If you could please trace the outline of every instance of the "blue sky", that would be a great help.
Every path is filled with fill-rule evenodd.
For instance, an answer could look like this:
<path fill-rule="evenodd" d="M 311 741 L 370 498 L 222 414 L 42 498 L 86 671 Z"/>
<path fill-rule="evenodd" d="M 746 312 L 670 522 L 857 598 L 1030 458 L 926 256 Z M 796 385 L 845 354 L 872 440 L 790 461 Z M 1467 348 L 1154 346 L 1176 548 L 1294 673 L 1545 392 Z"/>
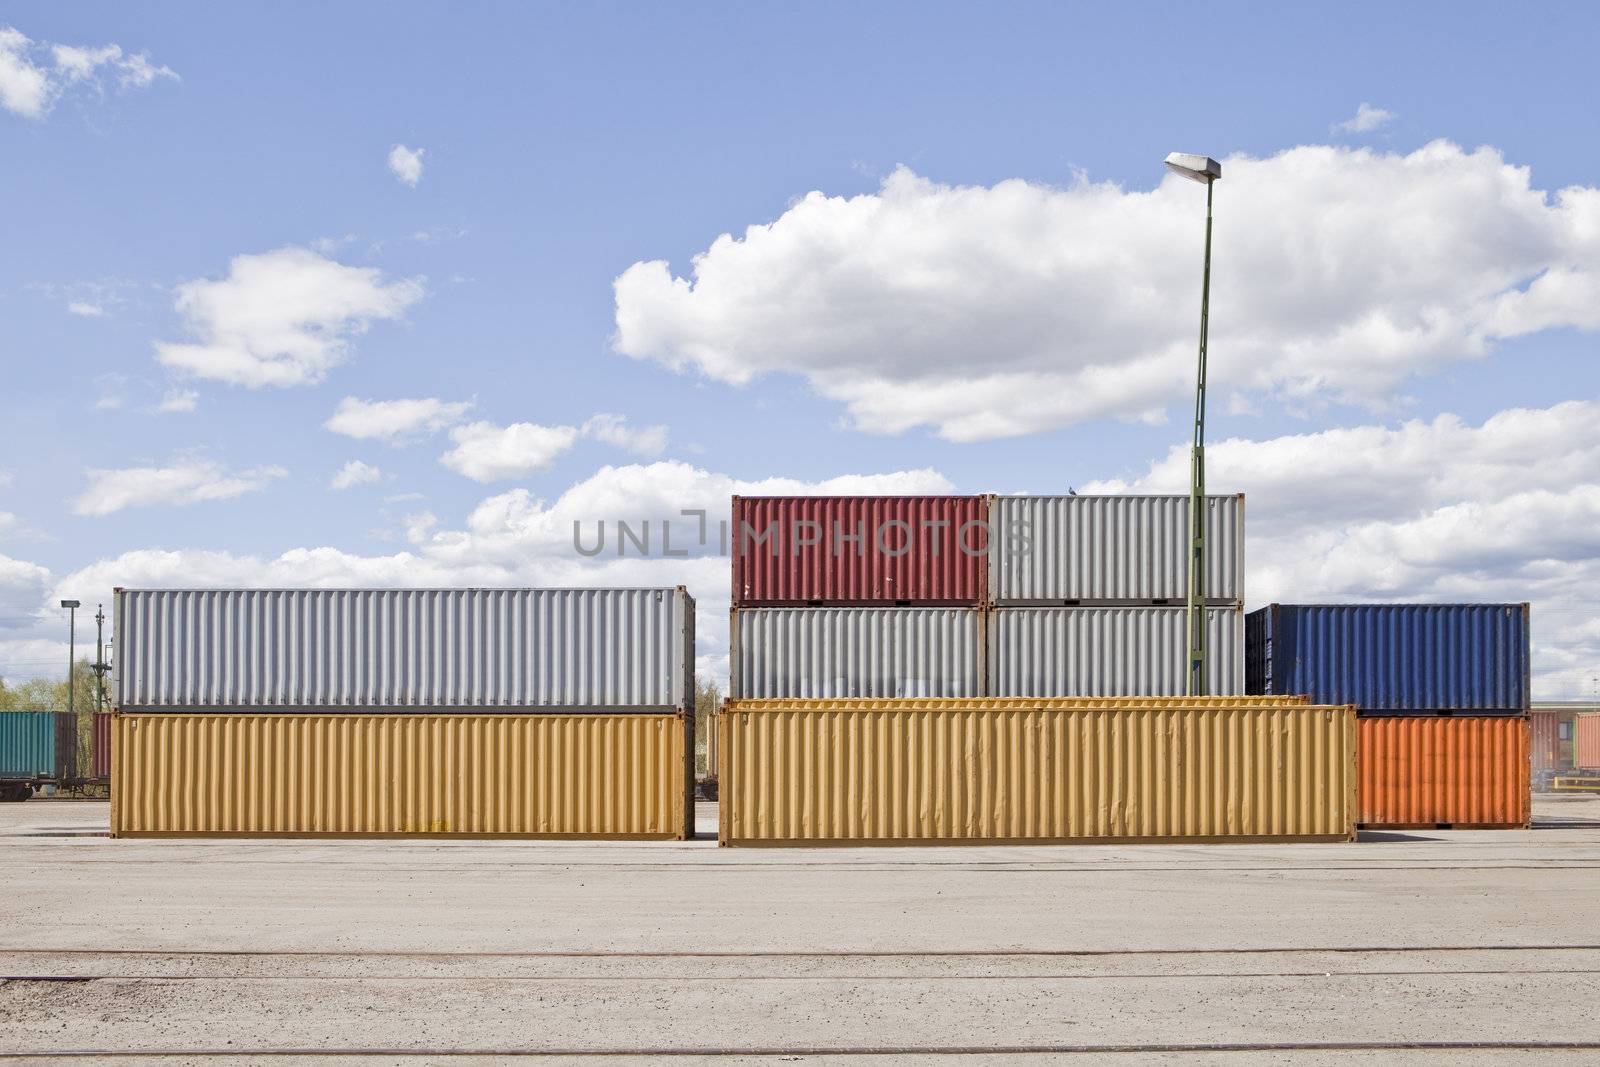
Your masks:
<path fill-rule="evenodd" d="M 1251 601 L 1396 597 L 1534 600 L 1543 697 L 1586 694 L 1600 669 L 1595 415 L 1600 409 L 1591 286 L 1600 269 L 1594 198 L 1600 149 L 1585 84 L 1598 16 L 1578 4 L 1512 13 L 1487 5 L 1211 6 L 935 5 L 17 5 L 0 19 L 29 40 L 0 53 L 0 194 L 12 212 L 0 275 L 4 448 L 0 462 L 0 677 L 26 677 L 59 663 L 59 595 L 94 601 L 114 584 L 245 582 L 686 580 L 709 608 L 705 668 L 718 671 L 726 574 L 717 561 L 581 569 L 561 542 L 574 508 L 659 514 L 776 477 L 806 488 L 861 474 L 876 488 L 1058 491 L 1069 485 L 1175 490 L 1169 448 L 1183 444 L 1203 190 L 1163 179 L 1160 158 L 1175 148 L 1231 159 L 1219 189 L 1212 415 L 1212 488 L 1251 494 Z M 325 428 L 345 397 L 463 404 L 392 444 Z M 270 363 L 284 334 L 322 354 L 301 385 L 251 385 L 215 362 L 233 344 Z M 199 369 L 158 362 L 159 345 L 207 347 Z M 423 151 L 414 186 L 387 165 L 395 145 Z M 81 75 L 53 49 L 112 46 Z M 352 460 L 381 473 L 343 490 L 328 484 Z M 296 332 L 293 300 L 310 301 L 326 319 Z"/>

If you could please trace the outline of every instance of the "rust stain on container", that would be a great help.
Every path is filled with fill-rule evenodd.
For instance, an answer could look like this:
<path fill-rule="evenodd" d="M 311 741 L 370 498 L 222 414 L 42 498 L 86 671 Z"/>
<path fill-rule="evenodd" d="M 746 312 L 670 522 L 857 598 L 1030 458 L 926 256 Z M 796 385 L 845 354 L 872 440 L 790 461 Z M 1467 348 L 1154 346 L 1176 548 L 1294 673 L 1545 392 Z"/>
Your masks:
<path fill-rule="evenodd" d="M 1388 716 L 1361 718 L 1358 723 L 1359 825 L 1372 828 L 1516 828 L 1530 826 L 1530 724 L 1528 716 Z"/>
<path fill-rule="evenodd" d="M 1356 732 L 1354 707 L 1277 702 L 1105 699 L 729 701 L 720 716 L 722 845 L 812 845 L 1277 840 L 1346 841 L 1354 836 Z"/>
<path fill-rule="evenodd" d="M 687 716 L 655 713 L 407 714 L 212 714 L 200 713 L 117 713 L 113 719 L 111 836 L 259 835 L 306 836 L 468 835 L 472 836 L 681 838 L 692 836 L 691 745 Z"/>
<path fill-rule="evenodd" d="M 734 607 L 864 604 L 978 605 L 986 595 L 989 542 L 987 498 L 979 496 L 735 497 L 732 501 L 732 603 Z"/>

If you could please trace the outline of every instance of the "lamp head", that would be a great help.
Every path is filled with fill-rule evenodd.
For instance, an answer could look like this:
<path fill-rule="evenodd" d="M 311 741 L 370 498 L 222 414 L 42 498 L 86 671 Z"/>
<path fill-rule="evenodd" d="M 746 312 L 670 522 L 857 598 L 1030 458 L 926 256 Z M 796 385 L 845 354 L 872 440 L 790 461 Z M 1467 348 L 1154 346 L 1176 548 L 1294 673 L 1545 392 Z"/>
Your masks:
<path fill-rule="evenodd" d="M 1221 177 L 1221 164 L 1207 156 L 1187 153 L 1170 153 L 1164 161 L 1166 167 L 1173 172 L 1191 180 L 1205 184 L 1209 184 Z"/>
<path fill-rule="evenodd" d="M 75 609 L 81 606 L 81 602 L 77 600 L 62 600 L 60 603 L 61 607 L 71 609 Z"/>

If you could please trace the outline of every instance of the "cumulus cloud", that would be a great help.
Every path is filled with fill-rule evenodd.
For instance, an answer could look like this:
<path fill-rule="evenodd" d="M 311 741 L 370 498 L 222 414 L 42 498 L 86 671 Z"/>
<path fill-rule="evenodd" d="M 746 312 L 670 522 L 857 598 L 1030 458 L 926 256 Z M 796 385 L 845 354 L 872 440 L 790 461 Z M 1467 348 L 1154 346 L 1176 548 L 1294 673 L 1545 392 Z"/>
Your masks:
<path fill-rule="evenodd" d="M 376 401 L 346 396 L 324 425 L 330 431 L 358 439 L 384 441 L 394 445 L 419 436 L 436 433 L 459 421 L 474 405 L 471 401 L 451 402 L 433 398 L 417 398 Z"/>
<path fill-rule="evenodd" d="M 43 117 L 60 97 L 76 86 L 103 93 L 109 85 L 124 90 L 147 88 L 160 79 L 179 79 L 171 68 L 151 62 L 146 53 L 128 54 L 117 43 L 100 46 L 46 45 L 36 43 L 12 27 L 0 26 L 0 106 L 18 115 L 35 119 Z"/>
<path fill-rule="evenodd" d="M 103 317 L 106 313 L 104 308 L 100 305 L 84 301 L 73 301 L 68 303 L 67 309 L 71 314 L 81 317 Z"/>
<path fill-rule="evenodd" d="M 379 468 L 359 460 L 352 460 L 345 463 L 330 481 L 329 488 L 336 490 L 345 490 L 361 484 L 376 482 L 381 479 L 382 473 Z"/>
<path fill-rule="evenodd" d="M 176 304 L 195 343 L 156 343 L 158 361 L 185 374 L 252 387 L 305 385 L 323 381 L 329 369 L 347 357 L 350 338 L 365 332 L 374 321 L 397 319 L 425 293 L 420 278 L 386 282 L 379 269 L 347 266 L 303 248 L 289 247 L 266 253 L 241 255 L 232 260 L 228 277 L 218 280 L 199 279 L 179 286 Z"/>
<path fill-rule="evenodd" d="M 272 480 L 284 477 L 288 473 L 277 465 L 232 472 L 216 462 L 184 457 L 165 467 L 137 467 L 118 469 L 91 469 L 87 471 L 88 486 L 71 504 L 75 514 L 100 517 L 131 507 L 190 505 L 198 502 L 227 499 L 264 489 Z"/>
<path fill-rule="evenodd" d="M 668 429 L 660 424 L 635 428 L 629 424 L 625 416 L 609 413 L 599 413 L 588 420 L 581 429 L 584 436 L 596 439 L 647 458 L 659 456 L 665 450 L 668 438 Z"/>
<path fill-rule="evenodd" d="M 1334 132 L 1359 133 L 1369 132 L 1389 122 L 1396 117 L 1393 112 L 1362 102 L 1352 117 L 1334 125 Z"/>
<path fill-rule="evenodd" d="M 1230 439 L 1207 447 L 1208 485 L 1213 491 L 1246 492 L 1250 600 L 1255 604 L 1277 601 L 1423 600 L 1532 602 L 1538 690 L 1546 696 L 1578 696 L 1600 660 L 1600 629 L 1590 591 L 1600 587 L 1600 401 L 1584 399 L 1544 409 L 1508 409 L 1475 426 L 1453 415 L 1387 426 L 1358 426 L 1264 440 Z M 1182 492 L 1188 484 L 1187 448 L 1176 448 L 1138 477 L 1086 485 L 1086 492 Z"/>
<path fill-rule="evenodd" d="M 423 170 L 423 157 L 426 150 L 421 148 L 412 149 L 402 144 L 396 144 L 391 149 L 387 158 L 388 166 L 390 170 L 398 180 L 411 187 L 415 187 L 420 180 Z"/>
<path fill-rule="evenodd" d="M 440 462 L 474 481 L 487 482 L 527 476 L 544 469 L 570 448 L 579 435 L 578 429 L 570 426 L 544 426 L 523 422 L 501 427 L 483 420 L 454 428 L 450 435 L 455 447 L 440 457 Z"/>
<path fill-rule="evenodd" d="M 806 194 L 774 221 L 718 238 L 678 277 L 665 261 L 636 262 L 615 280 L 615 347 L 624 354 L 737 385 L 773 373 L 795 374 L 844 407 L 856 428 L 889 434 L 927 425 L 952 441 L 1007 437 L 1104 417 L 1157 420 L 1191 388 L 1204 209 L 1195 185 L 1171 175 L 1149 192 L 1084 180 L 1063 189 L 1014 179 L 991 187 L 942 185 L 900 167 L 874 193 L 852 197 Z M 1304 405 L 1332 401 L 1383 407 L 1410 377 L 1488 354 L 1497 340 L 1553 328 L 1600 329 L 1600 187 L 1571 187 L 1549 195 L 1496 150 L 1435 142 L 1406 155 L 1327 146 L 1296 147 L 1267 158 L 1231 157 L 1219 189 L 1211 328 L 1213 388 Z"/>
<path fill-rule="evenodd" d="M 94 599 L 116 586 L 177 587 L 230 586 L 251 587 L 432 586 L 687 585 L 698 599 L 698 670 L 726 679 L 727 665 L 728 561 L 718 554 L 718 524 L 729 520 L 730 495 L 825 493 L 947 493 L 954 490 L 948 479 L 932 469 L 846 476 L 818 481 L 778 478 L 748 481 L 674 461 L 603 468 L 548 503 L 519 488 L 483 499 L 461 527 L 443 527 L 430 512 L 406 516 L 400 523 L 409 548 L 392 554 L 361 555 L 330 547 L 298 548 L 270 557 L 215 550 L 133 550 L 92 564 L 62 578 L 49 593 Z M 616 553 L 615 522 L 651 523 L 652 557 L 640 557 L 629 544 L 626 557 Z M 588 544 L 597 521 L 607 522 L 608 550 L 592 557 L 574 549 L 574 522 L 582 522 Z M 662 557 L 660 539 L 663 521 L 673 522 L 673 551 L 687 550 L 687 557 Z M 681 515 L 683 508 L 707 511 L 707 543 L 698 543 L 698 519 Z"/>

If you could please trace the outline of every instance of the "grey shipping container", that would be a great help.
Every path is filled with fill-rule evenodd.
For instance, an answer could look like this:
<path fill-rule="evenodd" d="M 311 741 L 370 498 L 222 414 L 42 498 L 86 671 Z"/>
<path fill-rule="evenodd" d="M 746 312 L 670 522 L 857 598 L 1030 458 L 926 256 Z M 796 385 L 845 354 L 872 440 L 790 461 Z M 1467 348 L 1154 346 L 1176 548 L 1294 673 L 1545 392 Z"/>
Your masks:
<path fill-rule="evenodd" d="M 1184 696 L 1187 645 L 1184 607 L 1128 606 L 1124 607 L 995 608 L 988 616 L 988 695 L 997 697 L 1150 696 Z M 1238 695 L 1244 692 L 1243 606 L 1206 608 L 1208 689 L 1210 695 Z"/>
<path fill-rule="evenodd" d="M 1187 596 L 1189 548 L 1189 498 L 1185 496 L 995 496 L 989 509 L 994 532 L 990 555 L 990 601 L 997 604 L 1051 604 L 1113 601 L 1182 602 Z M 1242 494 L 1207 496 L 1206 599 L 1226 604 L 1244 600 L 1244 498 Z"/>
<path fill-rule="evenodd" d="M 192 709 L 534 709 L 690 709 L 693 701 L 694 601 L 682 587 L 617 589 L 117 590 L 114 603 L 116 704 L 123 710 Z"/>
<path fill-rule="evenodd" d="M 982 695 L 982 613 L 969 608 L 823 608 L 736 608 L 731 621 L 730 686 L 732 698 L 955 697 Z"/>

